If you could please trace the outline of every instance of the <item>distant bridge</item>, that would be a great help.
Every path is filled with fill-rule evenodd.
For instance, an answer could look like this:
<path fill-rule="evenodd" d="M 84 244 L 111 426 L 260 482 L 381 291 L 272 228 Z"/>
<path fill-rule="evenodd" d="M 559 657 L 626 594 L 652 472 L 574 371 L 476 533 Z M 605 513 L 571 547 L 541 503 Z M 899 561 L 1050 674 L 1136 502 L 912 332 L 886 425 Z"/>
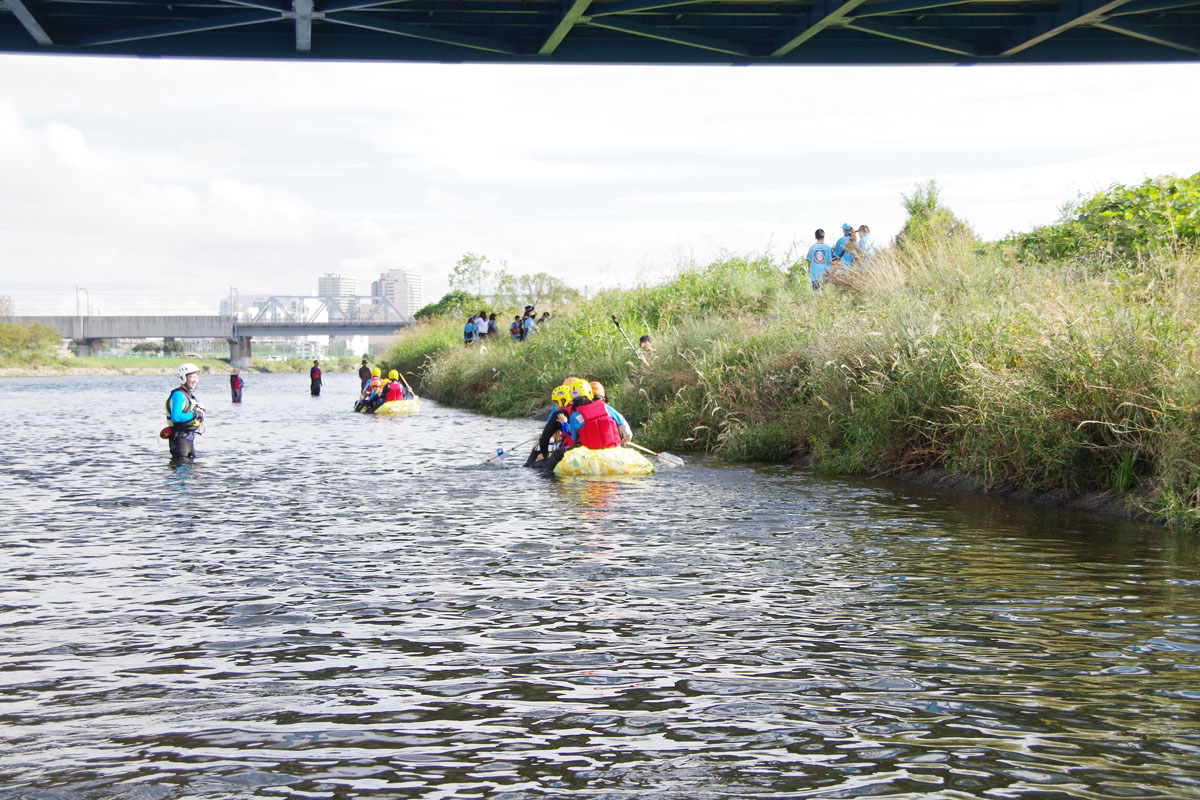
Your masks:
<path fill-rule="evenodd" d="M 236 366 L 249 366 L 252 357 L 251 340 L 254 336 L 327 336 L 389 335 L 412 324 L 413 318 L 398 311 L 389 301 L 378 298 L 365 298 L 376 301 L 362 314 L 357 302 L 364 298 L 277 297 L 272 298 L 253 320 L 246 322 L 230 316 L 140 316 L 128 315 L 106 316 L 17 316 L 2 318 L 4 322 L 27 324 L 39 323 L 55 329 L 61 336 L 77 340 L 76 354 L 90 354 L 99 340 L 119 338 L 225 339 L 230 343 L 231 363 Z M 286 303 L 297 300 L 318 301 L 318 311 L 303 315 L 286 310 Z M 316 318 L 320 313 L 326 320 Z"/>

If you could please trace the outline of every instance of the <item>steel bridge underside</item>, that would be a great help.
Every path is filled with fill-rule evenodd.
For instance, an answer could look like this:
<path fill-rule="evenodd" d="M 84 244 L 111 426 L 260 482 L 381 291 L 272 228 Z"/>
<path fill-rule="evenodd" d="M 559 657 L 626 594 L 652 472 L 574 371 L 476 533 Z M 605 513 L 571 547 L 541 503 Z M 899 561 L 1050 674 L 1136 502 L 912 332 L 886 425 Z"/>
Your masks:
<path fill-rule="evenodd" d="M 0 52 L 117 56 L 435 62 L 643 64 L 797 64 L 820 65 L 1163 62 L 1200 60 L 1200 0 L 703 0 L 254 0 L 0 0 Z"/>

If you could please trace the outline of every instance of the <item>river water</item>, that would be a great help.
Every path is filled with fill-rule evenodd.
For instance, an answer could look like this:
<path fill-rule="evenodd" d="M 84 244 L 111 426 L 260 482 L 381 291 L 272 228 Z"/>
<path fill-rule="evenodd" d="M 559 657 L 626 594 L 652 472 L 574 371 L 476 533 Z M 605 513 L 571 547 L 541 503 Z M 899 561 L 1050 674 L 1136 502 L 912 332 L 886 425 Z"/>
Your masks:
<path fill-rule="evenodd" d="M 522 469 L 480 465 L 487 456 L 538 432 L 538 422 L 487 418 L 427 403 L 419 417 L 388 419 L 350 413 L 356 377 L 329 374 L 322 397 L 309 397 L 307 375 L 249 375 L 242 405 L 230 404 L 226 375 L 203 376 L 198 393 L 210 412 L 197 463 L 173 468 L 157 432 L 173 376 L 3 380 L 0 384 L 0 536 L 0 798 L 673 798 L 1067 798 L 1200 797 L 1200 562 L 1195 541 L 1151 526 L 889 482 L 823 479 L 794 467 L 731 465 L 691 456 L 686 467 L 625 480 L 544 479 Z"/>

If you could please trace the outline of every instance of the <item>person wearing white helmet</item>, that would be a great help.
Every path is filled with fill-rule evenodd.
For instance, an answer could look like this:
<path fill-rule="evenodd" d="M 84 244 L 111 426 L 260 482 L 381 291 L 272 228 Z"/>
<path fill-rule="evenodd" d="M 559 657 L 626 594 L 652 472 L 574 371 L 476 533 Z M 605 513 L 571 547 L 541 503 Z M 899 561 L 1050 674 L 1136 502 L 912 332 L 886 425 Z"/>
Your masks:
<path fill-rule="evenodd" d="M 199 369 L 195 364 L 185 363 L 178 368 L 177 374 L 181 382 L 180 386 L 172 390 L 166 401 L 166 413 L 170 430 L 168 438 L 171 456 L 175 459 L 191 459 L 195 458 L 194 439 L 197 434 L 202 434 L 204 430 L 204 409 L 194 395 L 198 382 Z"/>

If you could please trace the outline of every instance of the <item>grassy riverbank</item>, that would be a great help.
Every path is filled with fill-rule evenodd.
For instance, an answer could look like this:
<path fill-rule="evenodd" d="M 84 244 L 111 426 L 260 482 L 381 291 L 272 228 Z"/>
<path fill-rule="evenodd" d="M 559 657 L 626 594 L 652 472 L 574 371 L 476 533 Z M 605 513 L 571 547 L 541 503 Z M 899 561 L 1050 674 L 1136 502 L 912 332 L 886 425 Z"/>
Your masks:
<path fill-rule="evenodd" d="M 638 427 L 640 441 L 651 447 L 712 452 L 728 459 L 774 461 L 805 457 L 824 472 L 875 475 L 936 468 L 968 476 L 990 490 L 1115 492 L 1168 524 L 1200 531 L 1200 262 L 1186 237 L 1170 246 L 1114 250 L 1104 236 L 1090 236 L 1052 258 L 1030 252 L 1038 240 L 1059 241 L 1070 221 L 1001 243 L 983 244 L 934 202 L 911 220 L 900 242 L 875 258 L 869 268 L 842 275 L 823 291 L 813 293 L 803 279 L 788 280 L 798 269 L 766 257 L 729 259 L 683 272 L 663 285 L 607 293 L 580 304 L 523 344 L 501 340 L 482 348 L 463 348 L 457 318 L 426 324 L 402 339 L 383 361 L 418 377 L 423 391 L 444 402 L 497 415 L 522 415 L 547 403 L 551 388 L 574 373 L 605 382 L 613 402 Z M 651 333 L 657 352 L 649 364 L 640 364 L 609 318 L 615 312 L 632 338 Z M 1188 230 L 1167 214 L 1174 231 Z"/>

